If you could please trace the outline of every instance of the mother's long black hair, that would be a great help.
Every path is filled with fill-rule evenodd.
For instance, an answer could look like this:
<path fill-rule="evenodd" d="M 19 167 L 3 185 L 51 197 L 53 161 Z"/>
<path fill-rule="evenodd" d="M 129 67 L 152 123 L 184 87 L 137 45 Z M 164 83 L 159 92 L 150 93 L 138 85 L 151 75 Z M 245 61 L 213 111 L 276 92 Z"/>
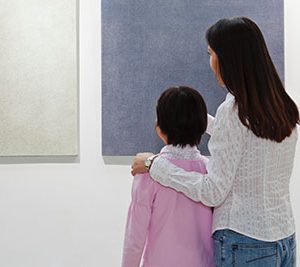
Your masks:
<path fill-rule="evenodd" d="M 206 37 L 208 44 L 217 55 L 220 75 L 228 91 L 234 95 L 240 120 L 248 128 L 258 137 L 280 142 L 290 135 L 292 131 L 299 122 L 299 113 L 296 105 L 286 92 L 273 63 L 268 51 L 265 41 L 261 32 L 257 25 L 250 19 L 243 17 L 237 17 L 229 19 L 221 19 L 209 28 L 206 33 Z"/>

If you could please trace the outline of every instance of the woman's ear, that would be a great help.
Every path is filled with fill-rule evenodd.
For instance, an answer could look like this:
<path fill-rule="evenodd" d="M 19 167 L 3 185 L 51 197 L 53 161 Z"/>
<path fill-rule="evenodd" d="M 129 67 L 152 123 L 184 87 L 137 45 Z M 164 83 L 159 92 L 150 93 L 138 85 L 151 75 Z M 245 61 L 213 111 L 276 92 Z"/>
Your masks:
<path fill-rule="evenodd" d="M 209 46 L 208 47 L 208 53 L 210 57 L 210 66 L 215 75 L 216 78 L 220 86 L 224 87 L 225 86 L 224 81 L 223 81 L 220 73 L 220 69 L 219 60 L 217 55 L 213 49 Z"/>

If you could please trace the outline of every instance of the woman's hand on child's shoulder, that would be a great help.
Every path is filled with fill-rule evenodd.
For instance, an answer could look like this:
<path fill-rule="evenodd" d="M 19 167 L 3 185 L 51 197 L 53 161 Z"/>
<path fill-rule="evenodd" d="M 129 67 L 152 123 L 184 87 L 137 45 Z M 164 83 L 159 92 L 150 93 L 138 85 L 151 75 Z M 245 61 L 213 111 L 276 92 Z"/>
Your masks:
<path fill-rule="evenodd" d="M 148 171 L 145 166 L 145 160 L 154 154 L 150 152 L 143 152 L 145 153 L 140 153 L 136 154 L 136 155 L 131 166 L 131 173 L 133 176 L 137 174 L 138 173 L 144 173 Z"/>

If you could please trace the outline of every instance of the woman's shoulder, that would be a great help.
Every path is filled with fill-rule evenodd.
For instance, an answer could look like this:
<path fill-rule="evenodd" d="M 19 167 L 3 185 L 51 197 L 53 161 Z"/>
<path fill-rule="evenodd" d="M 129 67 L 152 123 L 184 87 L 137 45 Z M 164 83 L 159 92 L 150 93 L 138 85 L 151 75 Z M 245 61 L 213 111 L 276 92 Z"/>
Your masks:
<path fill-rule="evenodd" d="M 224 102 L 221 103 L 217 110 L 217 113 L 221 111 L 232 111 L 236 109 L 235 100 L 234 96 L 232 94 L 228 93 L 224 101 Z"/>
<path fill-rule="evenodd" d="M 242 124 L 239 118 L 238 111 L 238 107 L 236 104 L 235 98 L 232 94 L 228 93 L 224 102 L 218 107 L 215 118 L 215 124 L 219 124 L 219 123 L 228 125 L 233 124 L 237 126 L 242 127 Z"/>

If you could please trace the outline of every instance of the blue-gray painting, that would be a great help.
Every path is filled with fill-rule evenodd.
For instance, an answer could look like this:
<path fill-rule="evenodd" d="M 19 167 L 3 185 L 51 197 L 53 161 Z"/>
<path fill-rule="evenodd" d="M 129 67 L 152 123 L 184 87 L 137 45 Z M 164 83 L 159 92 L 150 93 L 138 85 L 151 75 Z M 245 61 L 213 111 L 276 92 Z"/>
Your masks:
<path fill-rule="evenodd" d="M 220 18 L 236 16 L 247 16 L 258 24 L 264 35 L 273 60 L 282 79 L 284 75 L 284 49 L 283 0 L 210 0 L 102 0 L 102 156 L 126 156 L 135 154 L 142 151 L 158 152 L 163 144 L 155 134 L 155 109 L 156 101 L 162 91 L 171 86 L 178 85 L 187 85 L 198 89 L 205 99 L 210 114 L 214 115 L 217 108 L 224 99 L 226 92 L 218 84 L 209 66 L 205 36 L 206 29 Z M 203 154 L 208 154 L 207 146 L 208 136 L 204 136 L 199 148 Z"/>

